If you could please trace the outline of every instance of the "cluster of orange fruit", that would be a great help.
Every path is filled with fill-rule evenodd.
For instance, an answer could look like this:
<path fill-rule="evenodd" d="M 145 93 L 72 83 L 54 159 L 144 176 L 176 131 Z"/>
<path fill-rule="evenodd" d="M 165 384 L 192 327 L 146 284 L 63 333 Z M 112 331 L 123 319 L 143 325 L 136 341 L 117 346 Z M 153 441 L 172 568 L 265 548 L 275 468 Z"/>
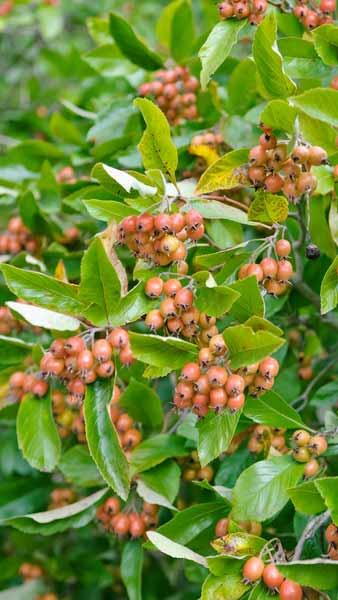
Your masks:
<path fill-rule="evenodd" d="M 139 538 L 144 536 L 146 531 L 156 527 L 158 522 L 158 506 L 144 501 L 141 512 L 122 510 L 119 498 L 115 497 L 110 497 L 97 509 L 97 517 L 107 531 L 113 532 L 119 537 L 125 537 L 128 535 L 133 538 Z"/>
<path fill-rule="evenodd" d="M 74 491 L 70 488 L 55 488 L 50 495 L 50 502 L 47 510 L 51 510 L 64 507 L 75 502 L 76 500 L 76 495 Z"/>
<path fill-rule="evenodd" d="M 177 66 L 170 69 L 157 71 L 154 75 L 153 81 L 143 83 L 139 88 L 139 95 L 146 97 L 151 97 L 163 112 L 171 125 L 178 125 L 185 120 L 193 120 L 198 117 L 197 100 L 196 92 L 199 88 L 199 82 L 197 78 L 192 76 L 188 67 Z"/>
<path fill-rule="evenodd" d="M 328 153 L 319 146 L 314 146 L 301 142 L 297 142 L 290 154 L 286 140 L 279 142 L 272 133 L 272 129 L 262 125 L 263 132 L 259 139 L 259 144 L 250 149 L 249 156 L 249 164 L 244 170 L 245 177 L 250 180 L 254 187 L 273 194 L 282 192 L 289 201 L 296 202 L 304 194 L 312 194 L 317 186 L 317 179 L 311 171 L 312 166 L 319 166 L 327 163 Z"/>
<path fill-rule="evenodd" d="M 127 456 L 128 456 L 128 452 L 137 446 L 142 440 L 142 433 L 136 426 L 135 421 L 125 412 L 122 409 L 119 405 L 119 401 L 121 394 L 121 390 L 118 385 L 114 385 L 112 397 L 109 408 L 111 421 L 115 426 L 122 446 Z"/>
<path fill-rule="evenodd" d="M 83 406 L 78 407 L 74 406 L 69 407 L 66 402 L 66 394 L 62 391 L 58 389 L 53 390 L 51 395 L 52 401 L 52 408 L 59 434 L 61 438 L 66 438 L 72 434 L 75 434 L 79 443 L 86 443 L 85 426 L 83 412 Z"/>
<path fill-rule="evenodd" d="M 22 251 L 26 251 L 31 254 L 36 253 L 39 248 L 39 243 L 38 241 L 24 224 L 20 216 L 10 218 L 7 226 L 7 230 L 0 234 L 0 254 L 4 254 L 15 255 Z"/>
<path fill-rule="evenodd" d="M 320 0 L 319 6 L 317 3 L 307 0 L 297 0 L 293 10 L 295 15 L 305 28 L 311 30 L 321 25 L 332 23 L 334 18 L 334 14 L 336 9 L 336 0 Z"/>
<path fill-rule="evenodd" d="M 186 273 L 188 265 L 185 261 L 187 253 L 185 242 L 199 240 L 204 234 L 203 218 L 198 211 L 192 209 L 185 213 L 162 213 L 155 216 L 147 213 L 137 216 L 130 216 L 123 219 L 119 226 L 118 233 L 118 239 L 119 243 L 127 246 L 135 256 L 160 266 L 166 266 L 174 262 L 178 263 L 179 273 Z"/>
<path fill-rule="evenodd" d="M 338 527 L 334 523 L 330 523 L 326 529 L 325 532 L 325 538 L 328 543 L 328 555 L 331 560 L 338 560 Z"/>
<path fill-rule="evenodd" d="M 252 584 L 262 581 L 271 592 L 278 592 L 280 600 L 302 600 L 303 596 L 303 591 L 301 586 L 297 582 L 285 578 L 273 562 L 266 564 L 259 556 L 253 556 L 245 562 L 242 573 L 245 583 Z"/>
<path fill-rule="evenodd" d="M 250 435 L 248 442 L 248 449 L 253 453 L 260 453 L 266 451 L 271 447 L 275 449 L 280 453 L 285 454 L 290 450 L 287 446 L 285 437 L 286 429 L 282 428 L 275 428 L 264 425 L 256 425 Z"/>
<path fill-rule="evenodd" d="M 248 18 L 249 23 L 252 25 L 258 25 L 263 20 L 268 4 L 267 0 L 226 0 L 221 2 L 218 6 L 220 18 L 224 20 L 231 18 L 242 19 Z"/>
<path fill-rule="evenodd" d="M 291 253 L 291 245 L 289 241 L 285 239 L 279 239 L 275 245 L 275 250 L 278 260 L 268 256 L 262 259 L 260 263 L 248 263 L 242 266 L 238 273 L 238 278 L 241 279 L 251 276 L 255 276 L 258 282 L 263 284 L 268 294 L 275 296 L 283 295 L 287 290 L 290 284 L 290 281 L 294 275 L 293 264 L 286 258 Z"/>
<path fill-rule="evenodd" d="M 211 482 L 213 478 L 214 474 L 213 468 L 209 465 L 202 467 L 200 463 L 197 451 L 193 451 L 188 458 L 185 457 L 180 460 L 178 460 L 179 464 L 182 464 L 182 474 L 183 480 L 188 482 L 194 480 L 205 481 Z"/>
<path fill-rule="evenodd" d="M 293 435 L 292 440 L 294 448 L 292 454 L 293 458 L 298 462 L 305 463 L 304 474 L 307 477 L 311 477 L 316 476 L 320 469 L 320 465 L 317 458 L 326 452 L 328 445 L 324 436 L 319 434 L 311 435 L 307 430 L 296 430 Z"/>

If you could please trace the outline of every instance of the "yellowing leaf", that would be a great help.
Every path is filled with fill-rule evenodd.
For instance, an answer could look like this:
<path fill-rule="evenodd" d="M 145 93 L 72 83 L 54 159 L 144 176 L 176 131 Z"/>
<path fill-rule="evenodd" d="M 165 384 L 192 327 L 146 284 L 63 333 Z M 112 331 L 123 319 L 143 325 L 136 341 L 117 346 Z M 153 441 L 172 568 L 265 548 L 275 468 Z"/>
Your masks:
<path fill-rule="evenodd" d="M 208 167 L 212 165 L 214 163 L 219 159 L 219 155 L 216 150 L 211 147 L 207 145 L 192 145 L 188 148 L 190 153 L 202 158 L 206 161 Z"/>
<path fill-rule="evenodd" d="M 243 183 L 243 175 L 240 170 L 239 167 L 245 164 L 248 159 L 248 149 L 239 149 L 226 154 L 211 165 L 202 176 L 196 188 L 196 193 L 201 194 L 209 193 L 221 189 L 230 189 L 242 183 Z"/>
<path fill-rule="evenodd" d="M 262 192 L 257 192 L 255 197 L 249 208 L 248 216 L 250 220 L 265 223 L 282 223 L 288 218 L 288 203 L 287 199 L 279 195 Z"/>
<path fill-rule="evenodd" d="M 55 269 L 54 275 L 56 279 L 65 283 L 69 283 L 66 270 L 64 262 L 61 258 L 57 264 L 56 268 Z"/>

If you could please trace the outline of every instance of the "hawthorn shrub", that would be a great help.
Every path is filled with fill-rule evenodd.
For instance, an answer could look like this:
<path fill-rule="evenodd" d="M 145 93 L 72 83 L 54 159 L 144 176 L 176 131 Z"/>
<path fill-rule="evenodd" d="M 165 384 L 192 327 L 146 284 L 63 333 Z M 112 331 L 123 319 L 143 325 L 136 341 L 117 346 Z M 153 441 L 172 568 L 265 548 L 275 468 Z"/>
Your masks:
<path fill-rule="evenodd" d="M 0 234 L 0 429 L 1 600 L 125 599 L 134 600 L 269 600 L 338 600 L 338 313 L 338 209 L 337 205 L 338 145 L 338 28 L 335 22 L 335 0 L 317 2 L 201 1 L 84 3 L 47 1 L 36 3 L 0 2 L 1 45 L 6 66 L 0 87 L 3 107 L 0 166 L 1 229 Z"/>

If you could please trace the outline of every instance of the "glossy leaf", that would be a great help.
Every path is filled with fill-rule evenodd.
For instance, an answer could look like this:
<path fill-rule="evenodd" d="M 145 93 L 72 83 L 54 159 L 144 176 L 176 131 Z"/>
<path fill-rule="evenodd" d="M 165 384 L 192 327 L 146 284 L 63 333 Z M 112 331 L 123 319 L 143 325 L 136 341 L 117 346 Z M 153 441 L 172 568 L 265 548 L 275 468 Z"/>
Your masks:
<path fill-rule="evenodd" d="M 127 205 L 122 202 L 111 201 L 105 200 L 99 200 L 93 199 L 91 200 L 87 200 L 83 202 L 90 215 L 96 219 L 108 222 L 113 221 L 119 222 L 129 215 L 135 215 L 139 213 L 131 207 Z"/>
<path fill-rule="evenodd" d="M 338 303 L 338 294 L 337 277 L 338 261 L 338 257 L 336 257 L 329 268 L 326 272 L 322 281 L 321 286 L 320 292 L 321 300 L 321 314 L 325 314 L 336 307 Z"/>
<path fill-rule="evenodd" d="M 247 397 L 244 409 L 244 414 L 255 422 L 258 423 L 262 423 L 274 427 L 278 427 L 290 429 L 307 428 L 297 411 L 290 406 L 284 399 L 273 391 L 269 391 L 258 397 Z"/>
<path fill-rule="evenodd" d="M 327 507 L 330 511 L 332 520 L 334 523 L 338 523 L 338 502 L 337 493 L 338 477 L 326 477 L 315 480 L 315 485 L 324 500 Z"/>
<path fill-rule="evenodd" d="M 129 600 L 142 600 L 142 578 L 143 556 L 143 550 L 141 540 L 130 540 L 125 545 L 122 552 L 120 570 L 121 568 L 121 578 L 127 590 Z"/>
<path fill-rule="evenodd" d="M 230 310 L 230 314 L 237 320 L 241 322 L 247 320 L 250 316 L 264 317 L 264 303 L 258 284 L 256 277 L 253 276 L 238 280 L 228 286 L 232 289 L 240 294 L 239 298 L 234 303 Z"/>
<path fill-rule="evenodd" d="M 322 512 L 326 510 L 326 505 L 316 486 L 316 481 L 306 481 L 297 486 L 288 489 L 289 496 L 297 511 L 306 514 L 313 515 Z"/>
<path fill-rule="evenodd" d="M 258 555 L 266 543 L 264 539 L 244 532 L 239 531 L 234 533 L 230 533 L 222 537 L 218 538 L 212 542 L 212 546 L 218 553 L 228 555 L 239 557 L 245 557 L 249 555 Z"/>
<path fill-rule="evenodd" d="M 161 425 L 163 418 L 163 412 L 160 398 L 152 388 L 133 378 L 131 378 L 128 386 L 124 391 L 119 401 L 121 407 L 125 408 L 129 415 L 136 421 L 152 427 L 157 427 Z"/>
<path fill-rule="evenodd" d="M 243 581 L 241 574 L 236 572 L 237 573 L 231 573 L 221 577 L 217 577 L 213 575 L 209 575 L 205 581 L 202 588 L 201 600 L 213 600 L 217 598 L 217 600 L 237 600 L 242 597 L 244 593 L 248 590 L 248 586 Z"/>
<path fill-rule="evenodd" d="M 227 286 L 221 286 L 209 287 L 203 286 L 205 287 L 197 287 L 196 298 L 195 304 L 201 312 L 205 312 L 211 316 L 220 317 L 230 310 L 230 309 L 239 297 L 239 293 Z"/>
<path fill-rule="evenodd" d="M 229 327 L 222 333 L 230 352 L 230 359 L 232 368 L 235 369 L 249 364 L 253 364 L 261 360 L 277 350 L 284 344 L 284 340 L 267 331 L 261 331 L 254 332 L 251 328 L 244 325 L 237 325 Z"/>
<path fill-rule="evenodd" d="M 140 473 L 158 465 L 167 459 L 173 457 L 184 456 L 189 452 L 185 447 L 185 439 L 176 435 L 162 434 L 158 434 L 142 442 L 133 450 L 130 461 L 131 469 L 132 473 Z"/>
<path fill-rule="evenodd" d="M 86 428 L 86 435 L 90 453 L 101 474 L 104 479 L 122 499 L 126 500 L 129 492 L 129 481 L 128 464 L 124 454 L 121 448 L 118 436 L 109 416 L 108 405 L 111 399 L 112 391 L 112 384 L 110 380 L 98 380 L 93 384 L 87 386 L 84 407 L 84 413 Z"/>
<path fill-rule="evenodd" d="M 61 443 L 52 413 L 50 396 L 48 395 L 42 398 L 28 395 L 21 402 L 17 417 L 17 432 L 19 447 L 22 452 L 25 459 L 35 468 L 39 470 L 48 472 L 52 471 L 58 462 L 61 452 Z"/>
<path fill-rule="evenodd" d="M 156 194 L 157 190 L 156 188 L 143 183 L 128 173 L 102 163 L 97 163 L 94 167 L 91 174 L 93 178 L 97 179 L 102 186 L 110 192 L 114 194 L 119 195 L 124 198 L 127 197 L 137 197 L 138 195 L 145 196 L 152 196 Z"/>
<path fill-rule="evenodd" d="M 289 104 L 284 100 L 277 99 L 269 101 L 266 106 L 262 112 L 260 116 L 260 120 L 265 123 L 265 124 L 274 128 L 283 130 L 289 133 L 293 133 L 294 124 L 297 114 L 295 109 Z M 297 39 L 297 43 L 299 43 L 299 39 Z"/>
<path fill-rule="evenodd" d="M 75 485 L 81 487 L 95 487 L 105 484 L 97 468 L 86 447 L 86 446 L 80 444 L 71 447 L 63 454 L 59 462 L 58 467 L 67 481 L 69 481 Z"/>
<path fill-rule="evenodd" d="M 8 337 L 0 335 L 0 370 L 5 369 L 9 367 L 13 367 L 22 363 L 27 356 L 31 353 L 32 347 L 31 345 L 19 339 L 12 337 Z"/>
<path fill-rule="evenodd" d="M 226 409 L 218 415 L 210 413 L 198 423 L 198 452 L 201 465 L 204 466 L 225 452 L 230 444 L 234 435 L 240 416 L 240 411 L 232 413 Z"/>
<path fill-rule="evenodd" d="M 196 188 L 196 194 L 206 194 L 221 189 L 230 189 L 237 186 L 241 181 L 241 177 L 238 168 L 247 162 L 248 158 L 248 150 L 244 149 L 232 151 L 226 154 L 208 168 L 202 175 Z M 244 215 L 243 218 L 247 218 Z"/>
<path fill-rule="evenodd" d="M 318 54 L 324 63 L 328 65 L 336 66 L 338 62 L 338 26 L 333 23 L 329 24 L 323 25 L 315 29 L 313 33 L 314 43 L 315 48 Z"/>
<path fill-rule="evenodd" d="M 166 367 L 169 363 L 171 366 L 171 370 L 179 369 L 187 362 L 192 361 L 197 357 L 197 348 L 192 344 L 184 340 L 168 337 L 164 337 L 153 335 L 147 335 L 130 332 L 129 337 L 133 353 L 135 357 L 142 362 L 155 367 Z"/>
<path fill-rule="evenodd" d="M 214 219 L 223 219 L 234 222 L 244 224 L 248 224 L 248 220 L 247 213 L 241 210 L 231 206 L 225 204 L 216 200 L 193 200 L 189 205 L 200 213 L 204 218 L 213 220 Z"/>
<path fill-rule="evenodd" d="M 281 571 L 283 575 L 305 586 L 309 586 L 322 591 L 334 589 L 338 587 L 338 571 L 336 562 L 320 558 L 316 559 L 303 561 L 297 561 L 286 564 L 277 563 L 277 567 Z"/>
<path fill-rule="evenodd" d="M 292 97 L 291 101 L 294 106 L 310 117 L 329 123 L 334 126 L 338 127 L 338 111 L 336 90 L 326 88 L 313 88 L 297 96 Z"/>
<path fill-rule="evenodd" d="M 201 76 L 200 74 L 202 90 L 206 88 L 212 76 L 222 64 L 230 53 L 233 46 L 236 42 L 240 31 L 245 24 L 245 21 L 236 21 L 231 19 L 226 21 L 220 22 L 215 25 L 199 52 L 199 57 L 202 64 Z"/>
<path fill-rule="evenodd" d="M 161 58 L 146 46 L 140 38 L 136 36 L 133 30 L 127 21 L 120 16 L 114 13 L 110 13 L 110 32 L 121 52 L 130 60 L 135 64 L 147 70 L 154 70 L 161 67 L 163 64 Z"/>
<path fill-rule="evenodd" d="M 60 313 L 46 309 L 27 304 L 27 305 L 20 302 L 7 302 L 7 306 L 16 313 L 23 317 L 27 322 L 35 326 L 58 331 L 75 331 L 79 329 L 80 325 L 80 321 L 73 317 L 64 315 Z"/>
<path fill-rule="evenodd" d="M 151 543 L 155 545 L 157 549 L 166 554 L 174 558 L 190 560 L 199 564 L 206 567 L 207 563 L 205 558 L 182 545 L 172 541 L 172 540 L 157 532 L 147 531 L 147 536 Z"/>
<path fill-rule="evenodd" d="M 295 463 L 291 456 L 281 456 L 257 462 L 241 473 L 234 488 L 233 497 L 233 509 L 232 514 L 234 518 L 240 520 L 251 519 L 263 521 L 272 517 L 278 513 L 285 505 L 289 498 L 288 489 L 296 484 L 301 477 L 304 469 L 303 465 Z"/>

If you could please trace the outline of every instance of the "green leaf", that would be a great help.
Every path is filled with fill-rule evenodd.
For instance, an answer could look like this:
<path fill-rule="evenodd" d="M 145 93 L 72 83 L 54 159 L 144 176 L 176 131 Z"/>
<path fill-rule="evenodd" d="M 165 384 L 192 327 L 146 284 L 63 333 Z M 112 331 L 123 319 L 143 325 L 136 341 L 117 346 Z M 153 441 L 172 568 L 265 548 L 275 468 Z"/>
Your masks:
<path fill-rule="evenodd" d="M 334 589 L 338 587 L 338 575 L 337 562 L 321 558 L 317 559 L 302 561 L 297 561 L 289 563 L 277 563 L 276 565 L 285 577 L 289 578 L 299 583 L 300 585 L 307 586 L 320 590 L 320 591 Z"/>
<path fill-rule="evenodd" d="M 291 500 L 295 507 L 296 511 L 300 512 L 304 514 L 313 515 L 322 512 L 326 510 L 326 506 L 316 486 L 316 481 L 306 481 L 297 486 L 288 489 L 288 493 Z"/>
<path fill-rule="evenodd" d="M 104 479 L 123 500 L 127 499 L 129 491 L 129 484 L 128 463 L 121 447 L 117 433 L 110 419 L 108 406 L 110 402 L 112 394 L 112 384 L 111 380 L 98 380 L 93 384 L 87 386 L 84 407 L 84 413 L 86 428 L 86 435 L 90 453 L 101 474 Z"/>
<path fill-rule="evenodd" d="M 175 182 L 175 172 L 177 168 L 178 160 L 177 150 L 171 139 L 170 128 L 167 120 L 163 113 L 154 103 L 147 99 L 138 98 L 134 101 L 134 105 L 141 111 L 146 124 L 146 128 L 138 148 L 141 154 L 145 169 L 159 169 L 168 177 L 170 181 Z"/>
<path fill-rule="evenodd" d="M 147 502 L 170 509 L 168 510 L 177 511 L 176 507 L 170 502 L 168 501 L 166 497 L 158 493 L 151 488 L 142 480 L 138 478 L 136 487 L 137 493 L 141 498 Z"/>
<path fill-rule="evenodd" d="M 269 321 L 257 315 L 254 315 L 248 319 L 245 323 L 245 325 L 251 327 L 255 331 L 261 330 L 268 331 L 278 336 L 283 336 L 283 330 Z"/>
<path fill-rule="evenodd" d="M 310 406 L 313 406 L 321 408 L 327 409 L 331 406 L 336 403 L 336 397 L 338 394 L 338 381 L 336 380 L 328 383 L 318 388 L 312 397 L 310 401 Z"/>
<path fill-rule="evenodd" d="M 239 292 L 240 296 L 235 302 L 231 308 L 230 313 L 237 321 L 245 321 L 250 317 L 254 315 L 258 317 L 263 317 L 264 313 L 264 303 L 258 284 L 256 277 L 252 276 L 244 279 L 238 280 L 228 286 L 237 292 Z"/>
<path fill-rule="evenodd" d="M 245 20 L 239 21 L 230 19 L 230 20 L 217 23 L 209 35 L 207 39 L 201 48 L 198 54 L 202 64 L 202 68 L 200 77 L 202 89 L 205 90 L 212 76 L 222 64 L 230 53 L 233 46 L 237 41 L 240 30 L 243 28 L 246 22 Z"/>
<path fill-rule="evenodd" d="M 108 222 L 113 221 L 119 222 L 129 215 L 137 215 L 138 211 L 135 210 L 131 207 L 121 202 L 114 201 L 110 201 L 91 199 L 91 200 L 82 201 L 90 215 L 96 219 Z"/>
<path fill-rule="evenodd" d="M 171 11 L 170 34 L 170 47 L 171 55 L 178 63 L 191 55 L 193 47 L 195 34 L 192 9 L 191 4 L 191 0 L 179 0 L 174 2 L 175 10 Z"/>
<path fill-rule="evenodd" d="M 326 477 L 324 478 L 316 479 L 314 483 L 317 489 L 321 495 L 324 500 L 326 505 L 330 511 L 332 520 L 336 525 L 338 522 L 338 500 L 337 495 L 338 477 Z"/>
<path fill-rule="evenodd" d="M 323 165 L 321 166 L 316 166 L 312 168 L 312 173 L 316 176 L 317 180 L 316 194 L 321 195 L 325 195 L 334 190 L 335 185 L 332 170 L 329 166 Z"/>
<path fill-rule="evenodd" d="M 284 344 L 284 340 L 267 331 L 261 331 L 254 332 L 251 328 L 244 325 L 235 325 L 224 330 L 223 335 L 230 352 L 231 367 L 234 369 L 257 362 L 261 360 L 277 350 Z"/>
<path fill-rule="evenodd" d="M 243 582 L 243 578 L 241 572 L 236 572 L 234 573 L 229 573 L 225 576 L 219 577 L 210 574 L 205 581 L 202 588 L 201 600 L 239 600 L 250 587 Z"/>
<path fill-rule="evenodd" d="M 53 112 L 50 122 L 50 129 L 53 136 L 71 144 L 79 145 L 83 144 L 83 137 L 79 129 L 75 126 L 73 122 L 65 118 L 64 116 L 57 112 Z"/>
<path fill-rule="evenodd" d="M 31 354 L 32 350 L 32 346 L 29 344 L 19 339 L 13 337 L 11 338 L 0 335 L 0 370 L 19 365 L 24 361 L 27 356 Z"/>
<path fill-rule="evenodd" d="M 322 281 L 321 286 L 320 292 L 321 300 L 321 314 L 325 314 L 333 309 L 337 306 L 338 302 L 338 287 L 337 283 L 338 263 L 338 257 L 336 257 L 329 268 L 326 272 Z"/>
<path fill-rule="evenodd" d="M 53 470 L 58 462 L 61 452 L 61 443 L 55 423 L 52 415 L 51 400 L 49 395 L 41 398 L 28 395 L 21 401 L 17 417 L 17 432 L 19 447 L 22 452 L 25 459 L 35 468 L 40 470 L 49 472 Z"/>
<path fill-rule="evenodd" d="M 320 247 L 321 251 L 331 258 L 334 259 L 337 253 L 335 244 L 332 239 L 326 213 L 330 201 L 330 197 L 323 197 L 319 195 L 315 195 L 311 198 L 311 202 L 309 207 L 310 219 L 310 235 L 312 242 Z"/>
<path fill-rule="evenodd" d="M 46 485 L 46 480 L 39 473 L 32 486 L 32 477 L 18 477 L 17 474 L 11 478 L 7 477 L 2 480 L 0 488 L 0 519 L 10 518 L 13 514 L 20 515 L 39 510 L 44 508 L 48 502 L 51 489 L 51 485 Z"/>
<path fill-rule="evenodd" d="M 142 540 L 129 540 L 124 546 L 121 557 L 121 563 L 120 567 L 121 571 L 121 578 L 126 588 L 129 600 L 142 600 L 142 578 L 143 556 Z"/>
<path fill-rule="evenodd" d="M 236 291 L 226 286 L 205 287 L 198 287 L 196 293 L 196 298 L 195 303 L 197 307 L 201 312 L 205 312 L 211 316 L 220 317 L 227 313 L 240 296 Z"/>
<path fill-rule="evenodd" d="M 86 446 L 78 444 L 68 449 L 62 456 L 59 462 L 58 467 L 67 481 L 69 481 L 75 485 L 81 487 L 95 487 L 105 484 L 95 464 L 90 455 Z"/>
<path fill-rule="evenodd" d="M 269 98 L 286 98 L 295 92 L 296 88 L 295 84 L 286 74 L 283 68 L 283 64 L 282 57 L 279 51 L 276 43 L 277 35 L 277 25 L 275 13 L 271 12 L 264 19 L 257 29 L 255 35 L 253 43 L 253 54 L 262 87 L 264 97 Z"/>
<path fill-rule="evenodd" d="M 336 245 L 338 245 L 338 199 L 336 198 L 332 198 L 329 214 L 329 225 L 332 238 Z"/>
<path fill-rule="evenodd" d="M 98 180 L 101 185 L 110 192 L 123 198 L 134 198 L 140 196 L 154 196 L 157 192 L 157 188 L 144 184 L 135 177 L 126 172 L 107 165 L 103 163 L 97 163 L 93 168 L 91 174 L 92 177 Z"/>
<path fill-rule="evenodd" d="M 221 413 L 216 415 L 210 413 L 198 423 L 198 451 L 199 457 L 202 467 L 221 455 L 229 446 L 235 433 L 240 416 L 240 411 L 233 413 L 225 410 Z"/>
<path fill-rule="evenodd" d="M 335 142 L 336 136 L 336 130 L 327 122 L 321 121 L 320 123 L 317 118 L 313 118 L 300 111 L 298 117 L 299 121 L 300 131 L 303 137 L 309 142 L 314 145 L 318 145 L 322 147 L 327 151 L 329 155 L 334 153 L 337 150 Z"/>
<path fill-rule="evenodd" d="M 10 302 L 12 301 L 6 303 L 10 309 L 24 318 L 29 323 L 36 326 L 57 331 L 75 331 L 79 329 L 80 325 L 80 321 L 73 317 L 64 315 L 60 313 L 28 304 L 27 305 L 20 302 Z"/>
<path fill-rule="evenodd" d="M 62 282 L 54 278 L 37 272 L 24 270 L 7 264 L 0 267 L 4 276 L 6 283 L 11 291 L 18 297 L 25 299 L 25 300 L 49 309 L 56 310 L 75 315 L 82 314 L 85 308 L 85 306 L 78 297 L 78 288 L 77 286 Z"/>
<path fill-rule="evenodd" d="M 272 194 L 260 191 L 255 193 L 254 198 L 249 207 L 248 218 L 253 221 L 270 224 L 275 223 L 282 223 L 288 218 L 288 202 L 286 198 L 276 194 Z"/>
<path fill-rule="evenodd" d="M 280 129 L 289 133 L 293 133 L 294 126 L 297 113 L 295 109 L 289 104 L 284 100 L 270 100 L 261 113 L 260 117 L 260 121 L 271 127 L 275 129 Z"/>
<path fill-rule="evenodd" d="M 189 203 L 189 208 L 190 206 L 200 212 L 200 213 L 204 218 L 213 220 L 214 219 L 218 220 L 223 219 L 243 224 L 248 224 L 248 218 L 247 213 L 234 207 L 226 205 L 221 202 L 213 200 L 194 200 Z"/>
<path fill-rule="evenodd" d="M 303 474 L 304 466 L 294 462 L 291 456 L 281 456 L 257 462 L 241 473 L 234 488 L 233 495 L 233 506 L 232 515 L 234 519 L 240 520 L 251 519 L 259 521 L 263 521 L 272 517 L 278 513 L 285 505 L 289 499 L 288 489 L 296 484 Z"/>
<path fill-rule="evenodd" d="M 131 378 L 128 386 L 124 391 L 119 401 L 120 407 L 125 408 L 128 413 L 135 421 L 140 422 L 151 427 L 158 427 L 162 424 L 163 418 L 163 412 L 160 398 L 156 392 L 150 387 L 140 382 L 133 378 Z"/>
<path fill-rule="evenodd" d="M 230 511 L 226 503 L 220 499 L 214 502 L 208 502 L 201 504 L 196 504 L 178 513 L 169 521 L 157 529 L 157 532 L 173 541 L 183 545 L 191 544 L 192 541 L 203 534 L 203 532 L 213 529 L 218 520 L 226 515 Z M 146 548 L 150 547 L 147 543 Z"/>
<path fill-rule="evenodd" d="M 168 460 L 153 468 L 143 472 L 140 478 L 147 486 L 150 489 L 167 499 L 169 503 L 173 503 L 178 493 L 179 489 L 181 472 L 179 467 L 175 461 L 171 460 Z"/>
<path fill-rule="evenodd" d="M 317 52 L 320 57 L 325 64 L 335 66 L 338 64 L 338 26 L 333 23 L 320 26 L 313 31 L 313 35 L 314 45 Z"/>
<path fill-rule="evenodd" d="M 115 13 L 110 13 L 110 32 L 123 55 L 125 56 L 135 64 L 146 70 L 155 70 L 163 66 L 162 59 L 155 53 L 147 47 L 139 37 L 138 38 L 127 21 Z"/>
<path fill-rule="evenodd" d="M 232 72 L 227 87 L 229 97 L 228 98 L 228 109 L 232 114 L 243 115 L 251 108 L 255 101 L 257 92 L 257 87 L 255 74 L 256 66 L 251 57 L 249 57 L 238 63 L 238 64 Z M 243 89 L 245 86 L 246 93 L 243 95 Z"/>
<path fill-rule="evenodd" d="M 140 443 L 132 452 L 130 462 L 132 474 L 140 473 L 154 467 L 169 458 L 174 457 L 184 456 L 188 454 L 188 451 L 185 447 L 185 439 L 177 435 L 162 434 L 158 434 Z"/>
<path fill-rule="evenodd" d="M 139 334 L 134 332 L 129 332 L 129 338 L 134 356 L 140 361 L 152 366 L 161 368 L 170 365 L 170 370 L 175 370 L 181 368 L 187 363 L 196 359 L 198 351 L 196 346 L 184 340 L 175 338 L 152 335 Z"/>
<path fill-rule="evenodd" d="M 165 554 L 174 558 L 180 559 L 184 559 L 192 561 L 205 567 L 207 566 L 206 559 L 202 556 L 193 551 L 186 547 L 173 541 L 161 534 L 157 532 L 148 531 L 147 536 L 151 543 L 155 545 L 158 550 Z"/>
<path fill-rule="evenodd" d="M 268 391 L 263 395 L 256 398 L 251 396 L 247 397 L 244 409 L 244 414 L 255 422 L 265 424 L 274 427 L 280 427 L 290 429 L 303 428 L 307 429 L 307 427 L 297 412 L 279 395 L 272 391 Z"/>
<path fill-rule="evenodd" d="M 329 88 L 313 88 L 297 96 L 293 96 L 290 100 L 294 106 L 310 117 L 325 122 L 327 122 L 336 127 L 338 126 L 338 110 L 337 91 Z"/>
<path fill-rule="evenodd" d="M 260 583 L 254 587 L 250 593 L 248 600 L 271 600 L 271 595 L 270 590 L 262 583 Z"/>
<path fill-rule="evenodd" d="M 118 326 L 127 324 L 137 320 L 142 316 L 149 312 L 153 307 L 153 300 L 146 296 L 144 289 L 144 282 L 140 282 L 132 288 L 126 295 L 121 297 L 120 302 L 116 305 L 114 314 L 111 315 L 110 322 L 112 326 Z"/>
<path fill-rule="evenodd" d="M 79 291 L 79 298 L 87 305 L 92 305 L 87 312 L 88 318 L 93 321 L 95 325 L 106 325 L 110 323 L 115 314 L 118 305 L 120 301 L 121 291 L 121 283 L 118 275 L 109 258 L 100 238 L 96 237 L 91 243 L 88 250 L 84 254 L 81 264 L 81 281 Z"/>
<path fill-rule="evenodd" d="M 214 163 L 203 173 L 196 188 L 196 194 L 206 194 L 221 189 L 230 189 L 237 186 L 241 181 L 241 177 L 238 168 L 247 162 L 248 158 L 248 149 L 240 149 L 229 152 Z"/>
<path fill-rule="evenodd" d="M 239 557 L 245 557 L 249 555 L 258 555 L 266 543 L 264 539 L 257 536 L 246 533 L 246 532 L 239 531 L 237 532 L 228 534 L 220 538 L 218 538 L 211 543 L 212 546 L 218 553 L 228 555 Z"/>
<path fill-rule="evenodd" d="M 42 512 L 23 515 L 6 519 L 3 524 L 10 525 L 23 532 L 31 534 L 50 535 L 64 531 L 70 528 L 76 528 L 84 526 L 95 516 L 95 507 L 103 498 L 106 495 L 108 487 L 97 492 L 74 503 L 58 508 Z"/>

